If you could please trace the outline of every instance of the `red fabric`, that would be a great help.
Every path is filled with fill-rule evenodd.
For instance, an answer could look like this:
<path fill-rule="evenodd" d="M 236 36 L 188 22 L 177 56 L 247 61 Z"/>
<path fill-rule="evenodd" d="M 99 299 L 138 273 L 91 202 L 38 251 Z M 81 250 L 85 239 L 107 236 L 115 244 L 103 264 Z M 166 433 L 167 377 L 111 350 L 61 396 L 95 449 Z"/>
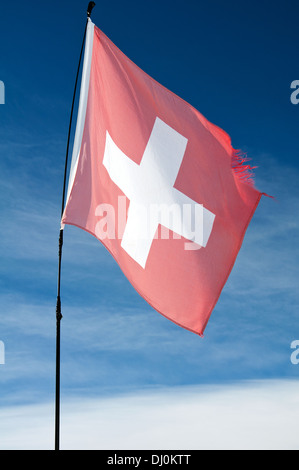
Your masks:
<path fill-rule="evenodd" d="M 144 299 L 156 310 L 177 324 L 202 336 L 212 312 L 234 264 L 247 228 L 262 195 L 242 174 L 241 160 L 236 166 L 236 155 L 231 146 L 230 138 L 224 131 L 207 121 L 197 110 L 152 79 L 126 57 L 99 29 L 95 27 L 90 82 L 85 124 L 78 166 L 73 187 L 62 219 L 63 223 L 77 226 L 96 236 L 95 228 L 100 219 L 95 213 L 99 204 L 105 203 L 114 205 L 116 216 L 116 235 L 118 228 L 118 196 L 125 195 L 112 180 L 103 164 L 103 158 L 107 131 L 120 149 L 139 165 L 157 116 L 189 140 L 174 187 L 215 214 L 214 224 L 207 246 L 197 250 L 184 250 L 185 239 L 154 240 L 144 269 L 121 248 L 121 239 L 106 239 L 101 241 L 111 253 L 130 282 Z M 127 209 L 131 202 L 127 198 Z"/>

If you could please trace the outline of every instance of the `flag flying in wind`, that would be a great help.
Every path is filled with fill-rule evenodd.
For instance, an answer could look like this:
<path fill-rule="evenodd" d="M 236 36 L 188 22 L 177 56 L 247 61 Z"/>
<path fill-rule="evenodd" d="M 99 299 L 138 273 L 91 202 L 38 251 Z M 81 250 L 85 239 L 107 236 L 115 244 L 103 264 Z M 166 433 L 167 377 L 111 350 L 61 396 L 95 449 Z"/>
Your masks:
<path fill-rule="evenodd" d="M 62 222 L 80 227 L 98 238 L 110 252 L 138 293 L 157 311 L 180 326 L 202 335 L 211 314 L 234 264 L 248 226 L 262 195 L 254 186 L 251 169 L 244 157 L 232 148 L 229 136 L 222 130 L 211 123 L 193 107 L 155 81 L 132 62 L 89 20 L 87 31 L 78 116 L 68 188 L 67 200 Z"/>

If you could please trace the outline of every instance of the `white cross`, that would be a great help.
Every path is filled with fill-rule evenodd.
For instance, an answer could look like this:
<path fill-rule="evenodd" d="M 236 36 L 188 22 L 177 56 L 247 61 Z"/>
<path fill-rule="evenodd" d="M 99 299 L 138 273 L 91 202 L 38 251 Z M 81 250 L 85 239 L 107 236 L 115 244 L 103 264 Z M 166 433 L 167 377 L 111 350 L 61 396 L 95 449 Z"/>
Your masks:
<path fill-rule="evenodd" d="M 179 171 L 187 145 L 188 140 L 161 120 L 156 118 L 152 132 L 141 161 L 140 165 L 136 164 L 121 151 L 114 142 L 107 131 L 103 163 L 108 172 L 111 179 L 122 191 L 130 201 L 127 220 L 121 244 L 122 248 L 141 266 L 145 267 L 152 243 L 159 224 L 188 239 L 193 241 L 199 245 L 205 247 L 210 236 L 215 218 L 214 214 L 173 187 Z M 194 221 L 196 214 L 200 217 L 200 226 L 194 233 L 191 229 L 190 216 L 186 218 L 186 206 Z"/>

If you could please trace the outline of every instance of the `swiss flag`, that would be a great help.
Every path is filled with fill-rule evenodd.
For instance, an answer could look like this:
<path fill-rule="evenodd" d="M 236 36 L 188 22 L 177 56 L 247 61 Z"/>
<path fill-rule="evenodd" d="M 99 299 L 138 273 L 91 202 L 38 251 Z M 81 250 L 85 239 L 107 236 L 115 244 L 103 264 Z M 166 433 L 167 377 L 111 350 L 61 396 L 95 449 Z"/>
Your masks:
<path fill-rule="evenodd" d="M 182 327 L 202 335 L 239 252 L 246 230 L 262 195 L 253 185 L 250 168 L 232 148 L 230 138 L 224 131 L 212 124 L 190 105 L 152 79 L 131 61 L 89 20 L 86 43 L 78 117 L 66 206 L 61 223 L 75 225 L 87 231 L 99 239 L 111 253 L 130 282 L 144 299 L 160 313 Z"/>

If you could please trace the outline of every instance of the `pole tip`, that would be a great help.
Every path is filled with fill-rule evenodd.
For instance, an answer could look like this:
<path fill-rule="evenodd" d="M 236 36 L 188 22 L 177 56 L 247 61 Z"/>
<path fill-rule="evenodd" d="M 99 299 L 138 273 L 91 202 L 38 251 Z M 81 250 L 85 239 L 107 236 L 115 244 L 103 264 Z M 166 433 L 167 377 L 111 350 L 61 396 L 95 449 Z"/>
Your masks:
<path fill-rule="evenodd" d="M 89 2 L 87 10 L 87 17 L 90 18 L 91 13 L 96 4 L 94 4 L 96 3 L 92 1 L 90 2 Z"/>

